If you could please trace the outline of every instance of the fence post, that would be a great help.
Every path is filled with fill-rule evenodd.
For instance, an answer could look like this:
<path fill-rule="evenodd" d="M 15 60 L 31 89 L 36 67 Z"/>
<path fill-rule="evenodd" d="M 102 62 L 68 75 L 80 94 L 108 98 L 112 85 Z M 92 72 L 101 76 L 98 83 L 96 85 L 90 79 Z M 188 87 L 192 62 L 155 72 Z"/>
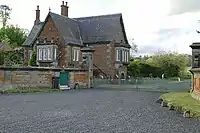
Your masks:
<path fill-rule="evenodd" d="M 136 77 L 136 88 L 138 92 L 138 79 Z"/>

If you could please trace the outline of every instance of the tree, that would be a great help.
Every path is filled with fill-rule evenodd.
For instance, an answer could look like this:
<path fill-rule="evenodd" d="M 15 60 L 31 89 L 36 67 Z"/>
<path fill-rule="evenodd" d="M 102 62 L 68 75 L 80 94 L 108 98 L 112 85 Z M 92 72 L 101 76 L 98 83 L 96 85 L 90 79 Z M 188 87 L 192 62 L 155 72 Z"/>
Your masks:
<path fill-rule="evenodd" d="M 9 6 L 5 5 L 0 5 L 0 14 L 1 20 L 3 27 L 6 27 L 8 19 L 10 19 L 10 14 L 12 10 Z"/>
<path fill-rule="evenodd" d="M 32 66 L 36 66 L 36 53 L 35 49 L 34 49 L 31 54 L 31 58 L 29 62 L 29 65 Z"/>
<path fill-rule="evenodd" d="M 166 54 L 158 54 L 153 56 L 149 59 L 147 60 L 148 64 L 153 65 L 151 66 L 159 67 L 163 73 L 164 73 L 166 77 L 170 77 L 181 76 L 187 66 L 187 60 L 185 56 L 186 55 L 174 53 L 168 53 Z"/>
<path fill-rule="evenodd" d="M 129 50 L 131 50 L 131 54 L 133 54 L 133 53 L 138 51 L 138 44 L 137 46 L 134 39 L 131 39 L 130 41 L 131 45 L 131 49 Z"/>
<path fill-rule="evenodd" d="M 129 75 L 135 77 L 149 77 L 150 75 L 154 77 L 161 77 L 162 73 L 163 75 L 164 73 L 166 78 L 177 77 L 189 77 L 188 72 L 187 74 L 188 69 L 186 69 L 188 65 L 188 58 L 185 54 L 171 53 L 166 53 L 160 52 L 162 53 L 156 53 L 158 54 L 148 57 L 149 58 L 144 57 L 140 59 L 135 59 L 131 61 L 127 68 L 128 72 Z"/>
<path fill-rule="evenodd" d="M 9 39 L 9 43 L 11 46 L 13 48 L 22 46 L 23 42 L 26 40 L 27 36 L 27 32 L 26 30 L 21 28 L 17 26 L 9 25 L 11 26 L 7 26 L 0 29 L 0 40 L 1 42 L 3 38 L 7 38 Z"/>

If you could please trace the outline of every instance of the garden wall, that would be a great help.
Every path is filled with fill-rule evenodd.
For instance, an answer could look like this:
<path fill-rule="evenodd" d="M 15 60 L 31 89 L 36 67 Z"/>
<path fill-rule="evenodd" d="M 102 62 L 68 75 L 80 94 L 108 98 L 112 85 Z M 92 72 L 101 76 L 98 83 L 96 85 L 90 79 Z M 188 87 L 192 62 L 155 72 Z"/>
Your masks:
<path fill-rule="evenodd" d="M 52 81 L 53 77 L 59 77 L 61 69 L 57 68 L 51 68 L 31 67 L 0 67 L 0 84 L 1 86 L 6 85 L 11 85 L 12 87 L 19 88 L 52 88 L 53 83 Z M 80 69 L 73 68 L 71 69 L 64 69 L 64 71 L 68 71 L 69 73 L 69 84 L 72 85 L 76 82 L 77 82 L 81 85 L 87 87 L 88 71 Z"/>

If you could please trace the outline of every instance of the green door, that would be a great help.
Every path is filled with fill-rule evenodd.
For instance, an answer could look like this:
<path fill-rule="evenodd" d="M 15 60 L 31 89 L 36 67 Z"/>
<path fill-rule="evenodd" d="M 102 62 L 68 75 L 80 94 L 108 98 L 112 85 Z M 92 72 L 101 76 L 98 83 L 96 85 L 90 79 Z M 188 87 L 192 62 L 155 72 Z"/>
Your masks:
<path fill-rule="evenodd" d="M 69 79 L 69 72 L 60 72 L 60 83 L 61 87 L 63 85 L 68 85 Z"/>

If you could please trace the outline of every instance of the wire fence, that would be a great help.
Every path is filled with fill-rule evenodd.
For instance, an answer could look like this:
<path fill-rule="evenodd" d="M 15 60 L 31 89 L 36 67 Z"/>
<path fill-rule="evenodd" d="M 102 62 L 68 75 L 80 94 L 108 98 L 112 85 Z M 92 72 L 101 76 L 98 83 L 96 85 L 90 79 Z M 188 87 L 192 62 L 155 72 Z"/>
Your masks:
<path fill-rule="evenodd" d="M 138 79 L 134 79 L 124 80 L 116 79 L 111 81 L 107 79 L 94 79 L 94 84 L 95 88 L 114 89 L 129 89 L 138 90 L 153 91 L 157 91 L 172 92 L 185 91 L 189 91 L 191 87 L 191 80 L 172 80 L 156 78 L 140 78 Z"/>

